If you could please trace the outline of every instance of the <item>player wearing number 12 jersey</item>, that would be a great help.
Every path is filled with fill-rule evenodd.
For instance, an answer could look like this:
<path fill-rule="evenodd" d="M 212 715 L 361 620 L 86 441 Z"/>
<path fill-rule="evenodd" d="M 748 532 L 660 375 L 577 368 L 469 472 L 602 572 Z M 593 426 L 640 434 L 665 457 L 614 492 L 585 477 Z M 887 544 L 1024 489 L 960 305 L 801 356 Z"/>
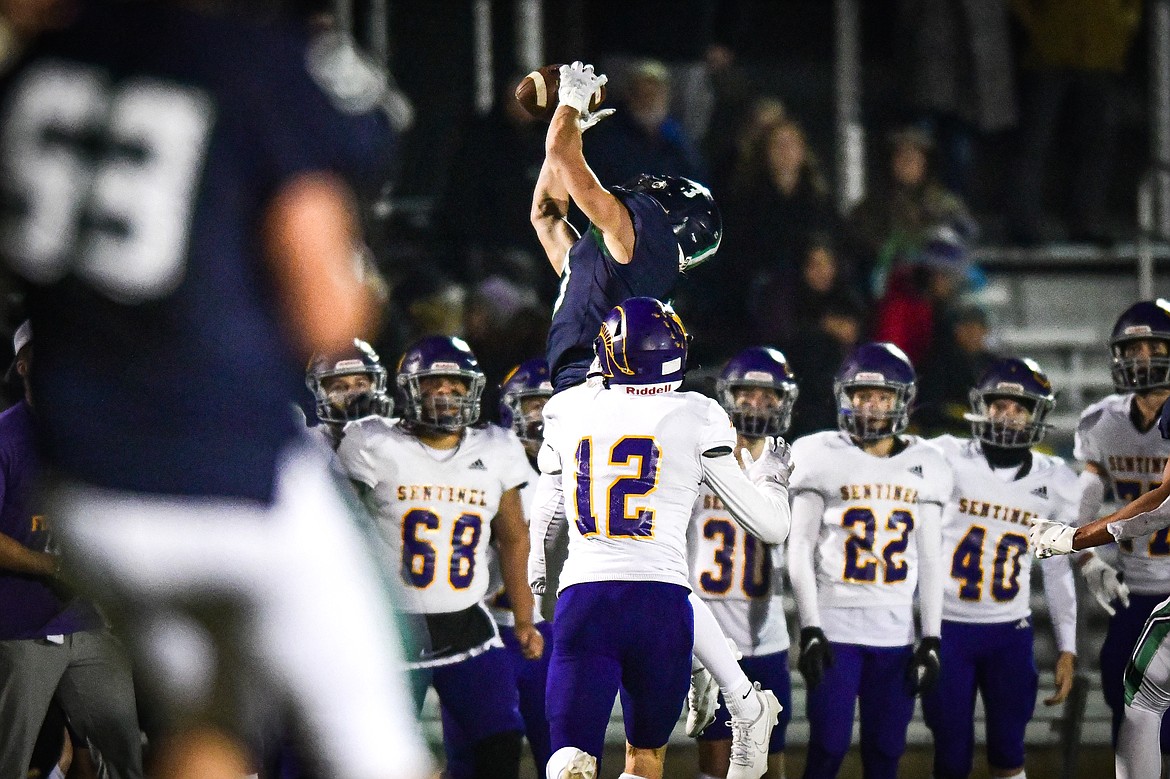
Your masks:
<path fill-rule="evenodd" d="M 964 779 L 972 772 L 976 695 L 982 696 L 986 718 L 987 760 L 995 777 L 1021 779 L 1024 775 L 1024 735 L 1035 705 L 1038 677 L 1033 652 L 1030 598 L 1032 556 L 1028 541 L 1029 526 L 1037 519 L 1066 522 L 1076 520 L 1076 476 L 1062 459 L 1032 451 L 1045 434 L 1045 418 L 1056 402 L 1050 382 L 1034 361 L 1011 358 L 993 362 L 971 394 L 973 438 L 966 440 L 947 435 L 929 441 L 942 452 L 953 468 L 956 486 L 943 514 L 943 560 L 951 572 L 944 594 L 940 679 L 935 689 L 923 697 L 924 714 L 935 739 L 934 778 Z M 1076 644 L 1076 586 L 1066 557 L 1056 557 L 1040 562 L 1059 653 L 1056 668 L 1057 693 L 1045 701 L 1050 706 L 1066 699 L 1073 681 Z"/>
<path fill-rule="evenodd" d="M 940 453 L 916 437 L 903 436 L 915 392 L 915 371 L 906 356 L 892 343 L 870 343 L 859 346 L 842 365 L 835 382 L 840 430 L 809 435 L 796 441 L 792 450 L 798 466 L 793 476 L 793 531 L 789 543 L 788 566 L 802 626 L 800 668 L 807 682 L 810 733 L 806 779 L 834 778 L 850 745 L 856 701 L 860 701 L 861 757 L 866 779 L 895 778 L 917 692 L 927 690 L 937 677 L 942 600 L 941 507 L 951 496 L 952 472 Z M 914 602 L 917 590 L 923 637 L 915 650 Z"/>
<path fill-rule="evenodd" d="M 1119 316 L 1111 336 L 1115 393 L 1083 411 L 1076 434 L 1074 456 L 1083 463 L 1079 525 L 1098 519 L 1107 486 L 1120 502 L 1130 503 L 1159 484 L 1170 452 L 1170 441 L 1164 440 L 1157 429 L 1158 411 L 1170 395 L 1170 301 L 1161 299 L 1136 303 Z M 1114 746 L 1125 713 L 1124 671 L 1149 615 L 1170 593 L 1170 529 L 1162 529 L 1146 538 L 1128 539 L 1117 544 L 1119 569 L 1125 581 L 1119 588 L 1111 570 L 1090 552 L 1080 553 L 1077 561 L 1095 595 L 1107 604 L 1110 594 L 1108 587 L 1131 595 L 1117 598 L 1108 610 L 1113 611 L 1100 656 L 1102 691 L 1113 713 Z M 1162 753 L 1170 752 L 1170 721 L 1162 725 Z"/>
<path fill-rule="evenodd" d="M 372 515 L 381 525 L 391 563 L 399 568 L 403 589 L 402 610 L 421 619 L 422 648 L 406 658 L 415 678 L 418 708 L 428 684 L 434 686 L 444 707 L 470 746 L 474 777 L 516 777 L 522 744 L 515 673 L 484 599 L 490 585 L 486 551 L 490 539 L 496 540 L 504 584 L 513 607 L 515 637 L 525 657 L 540 657 L 543 641 L 533 622 L 534 600 L 525 580 L 529 538 L 521 505 L 520 490 L 532 477 L 523 448 L 512 432 L 494 425 L 472 426 L 479 416 L 485 378 L 468 346 L 459 339 L 432 335 L 408 348 L 399 363 L 397 380 L 405 402 L 402 421 L 370 416 L 348 425 L 337 453 L 342 465 L 357 484 Z"/>
<path fill-rule="evenodd" d="M 547 709 L 554 753 L 545 772 L 549 779 L 594 775 L 615 696 L 621 691 L 627 738 L 626 776 L 661 779 L 667 741 L 680 713 L 690 684 L 693 629 L 686 533 L 701 482 L 708 483 L 737 520 L 769 543 L 783 542 L 788 529 L 787 478 L 790 469 L 784 448 L 766 449 L 744 474 L 733 455 L 737 435 L 726 413 L 715 401 L 697 394 L 677 392 L 686 368 L 687 335 L 675 312 L 652 298 L 633 298 L 614 308 L 606 318 L 594 346 L 605 380 L 603 384 L 583 384 L 556 394 L 545 407 L 545 440 L 537 462 L 543 474 L 557 475 L 570 530 L 569 554 L 561 574 L 549 673 Z M 744 693 L 759 706 L 752 721 L 733 720 L 732 725 L 765 742 L 780 709 L 774 695 L 750 687 Z M 544 537 L 548 515 L 534 515 L 534 537 Z M 541 587 L 542 561 L 531 564 L 530 580 Z M 740 767 L 754 779 L 764 773 L 765 764 Z"/>

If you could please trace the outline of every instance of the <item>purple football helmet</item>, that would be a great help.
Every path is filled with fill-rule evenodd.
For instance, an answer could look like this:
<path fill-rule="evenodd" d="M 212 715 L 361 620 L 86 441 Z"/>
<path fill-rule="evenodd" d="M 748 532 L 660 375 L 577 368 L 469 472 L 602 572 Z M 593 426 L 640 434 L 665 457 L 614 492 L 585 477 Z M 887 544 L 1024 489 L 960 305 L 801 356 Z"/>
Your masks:
<path fill-rule="evenodd" d="M 315 355 L 310 361 L 306 375 L 306 385 L 314 396 L 317 417 L 322 423 L 342 424 L 369 416 L 391 416 L 393 409 L 393 402 L 386 392 L 387 375 L 378 355 L 367 342 L 355 338 L 350 348 L 336 355 Z M 357 375 L 365 376 L 369 382 L 369 388 L 340 387 L 332 379 Z"/>
<path fill-rule="evenodd" d="M 996 361 L 987 369 L 969 395 L 972 412 L 964 416 L 972 423 L 972 435 L 985 443 L 1004 448 L 1027 448 L 1039 443 L 1049 427 L 1044 420 L 1056 404 L 1051 382 L 1036 362 L 1030 359 L 1005 358 Z M 999 399 L 1014 400 L 1029 411 L 1029 418 L 1025 421 L 1014 421 L 1004 417 L 995 417 L 990 413 L 992 405 Z"/>
<path fill-rule="evenodd" d="M 839 428 L 858 441 L 876 441 L 903 432 L 908 424 L 911 404 L 916 394 L 916 375 L 912 363 L 902 350 L 890 342 L 872 342 L 859 345 L 842 364 L 834 378 L 834 392 L 837 399 Z M 885 389 L 895 393 L 890 410 L 861 409 L 855 408 L 852 396 L 854 391 L 865 388 Z"/>
<path fill-rule="evenodd" d="M 721 214 L 707 187 L 687 178 L 663 175 L 641 174 L 625 184 L 612 188 L 619 191 L 643 193 L 655 199 L 667 214 L 679 246 L 679 271 L 685 271 L 707 260 L 716 253 L 721 243 L 722 227 Z"/>
<path fill-rule="evenodd" d="M 680 319 L 670 306 L 650 297 L 637 297 L 628 299 L 611 310 L 604 320 L 593 346 L 607 385 L 664 385 L 670 383 L 681 383 L 685 372 L 689 337 Z"/>
<path fill-rule="evenodd" d="M 543 416 L 539 411 L 525 415 L 521 403 L 526 399 L 551 397 L 553 390 L 550 371 L 547 361 L 543 358 L 532 358 L 520 364 L 509 373 L 500 387 L 500 397 L 499 412 L 501 426 L 512 429 L 528 449 L 543 442 Z"/>
<path fill-rule="evenodd" d="M 1170 355 L 1143 355 L 1125 356 L 1126 346 L 1136 341 L 1154 341 L 1163 343 L 1170 353 L 1170 301 L 1160 298 L 1153 301 L 1144 301 L 1134 304 L 1121 315 L 1113 328 L 1110 344 L 1113 357 L 1112 372 L 1115 389 L 1119 392 L 1131 392 L 1170 387 Z"/>
<path fill-rule="evenodd" d="M 730 359 L 724 367 L 716 384 L 717 398 L 728 413 L 737 431 L 748 439 L 783 435 L 790 425 L 793 407 L 798 395 L 798 388 L 783 354 L 777 350 L 769 347 L 748 347 Z M 778 397 L 777 405 L 764 408 L 748 403 L 737 403 L 735 396 L 736 389 L 756 387 L 774 390 Z"/>
<path fill-rule="evenodd" d="M 418 341 L 405 352 L 398 365 L 397 382 L 404 399 L 404 418 L 412 424 L 452 432 L 457 431 L 477 421 L 480 414 L 480 403 L 486 380 L 475 356 L 463 339 L 444 336 L 429 336 Z M 427 377 L 451 377 L 461 380 L 466 388 L 466 394 L 424 394 L 420 382 Z"/>

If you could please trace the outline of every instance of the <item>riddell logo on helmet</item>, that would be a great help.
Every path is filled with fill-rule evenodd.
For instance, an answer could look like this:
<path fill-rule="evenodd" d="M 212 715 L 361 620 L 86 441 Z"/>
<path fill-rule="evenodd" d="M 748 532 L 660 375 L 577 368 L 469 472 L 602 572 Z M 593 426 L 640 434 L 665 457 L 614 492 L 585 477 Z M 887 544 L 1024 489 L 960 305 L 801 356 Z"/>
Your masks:
<path fill-rule="evenodd" d="M 627 394 L 643 396 L 662 394 L 672 391 L 671 387 L 667 385 L 657 385 L 642 387 L 631 385 L 622 385 Z"/>
<path fill-rule="evenodd" d="M 1126 327 L 1123 332 L 1124 335 L 1147 335 L 1152 333 L 1152 328 L 1147 325 L 1135 325 Z"/>

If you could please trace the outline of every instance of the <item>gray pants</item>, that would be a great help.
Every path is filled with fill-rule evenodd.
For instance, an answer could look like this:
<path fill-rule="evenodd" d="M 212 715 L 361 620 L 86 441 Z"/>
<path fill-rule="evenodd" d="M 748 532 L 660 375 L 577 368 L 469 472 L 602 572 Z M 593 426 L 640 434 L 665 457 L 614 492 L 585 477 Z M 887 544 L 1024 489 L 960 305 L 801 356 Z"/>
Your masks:
<path fill-rule="evenodd" d="M 51 701 L 55 695 L 74 729 L 96 749 L 113 779 L 140 779 L 143 775 L 140 737 L 130 668 L 119 646 L 106 629 L 80 632 L 65 636 L 63 645 L 41 639 L 0 641 L 0 779 L 25 778 L 37 737 Z"/>

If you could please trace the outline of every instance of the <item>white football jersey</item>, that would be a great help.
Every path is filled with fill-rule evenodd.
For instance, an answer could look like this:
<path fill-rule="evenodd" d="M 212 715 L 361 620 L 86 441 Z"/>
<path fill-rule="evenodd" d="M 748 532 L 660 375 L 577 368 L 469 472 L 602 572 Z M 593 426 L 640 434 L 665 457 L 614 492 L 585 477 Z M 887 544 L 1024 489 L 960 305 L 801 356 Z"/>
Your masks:
<path fill-rule="evenodd" d="M 825 502 L 814 558 L 818 600 L 824 628 L 831 641 L 846 640 L 875 646 L 908 644 L 913 634 L 913 605 L 918 578 L 918 552 L 914 535 L 921 503 L 944 505 L 952 492 L 953 476 L 943 456 L 916 436 L 902 436 L 907 446 L 895 455 L 885 458 L 867 454 L 840 431 L 829 431 L 807 435 L 793 443 L 792 458 L 795 466 L 789 493 L 814 492 Z M 857 609 L 867 609 L 865 620 L 857 624 Z M 864 635 L 856 636 L 859 625 Z"/>
<path fill-rule="evenodd" d="M 544 408 L 545 439 L 538 463 L 544 473 L 560 473 L 569 528 L 569 555 L 561 574 L 560 589 L 585 581 L 656 581 L 690 587 L 686 533 L 703 476 L 702 453 L 715 449 L 735 450 L 736 434 L 726 413 L 714 400 L 693 392 L 669 392 L 641 397 L 636 387 L 621 385 L 611 389 L 586 384 L 555 394 Z"/>
<path fill-rule="evenodd" d="M 1114 394 L 1090 406 L 1082 413 L 1076 434 L 1074 455 L 1078 461 L 1097 463 L 1104 471 L 1117 499 L 1126 504 L 1159 485 L 1170 451 L 1170 442 L 1161 438 L 1157 425 L 1143 433 L 1136 428 L 1129 414 L 1133 396 Z M 1141 539 L 1123 541 L 1118 544 L 1120 568 L 1130 589 L 1141 594 L 1170 594 L 1170 527 Z"/>
<path fill-rule="evenodd" d="M 961 622 L 992 623 L 1015 621 L 1029 616 L 1032 557 L 1027 536 L 1032 522 L 1039 519 L 1075 524 L 1078 497 L 1077 476 L 1061 458 L 1034 452 L 1027 472 L 1007 481 L 990 467 L 977 441 L 943 435 L 928 442 L 943 453 L 954 472 L 954 489 L 943 513 L 943 555 L 949 578 L 944 593 L 944 618 Z"/>
<path fill-rule="evenodd" d="M 790 644 L 783 606 L 782 545 L 767 545 L 738 525 L 712 490 L 704 484 L 694 505 L 687 536 L 692 590 L 708 604 L 724 632 L 737 646 L 744 656 L 765 655 L 787 650 Z"/>
<path fill-rule="evenodd" d="M 400 570 L 404 586 L 403 611 L 414 613 L 443 613 L 464 610 L 482 600 L 488 591 L 489 577 L 486 553 L 491 534 L 490 522 L 496 516 L 502 494 L 531 480 L 531 468 L 519 441 L 512 432 L 494 425 L 466 428 L 462 442 L 454 450 L 437 450 L 426 446 L 402 425 L 381 417 L 370 417 L 348 425 L 337 455 L 351 478 L 370 487 L 373 495 L 366 500 L 382 530 L 391 564 Z"/>

